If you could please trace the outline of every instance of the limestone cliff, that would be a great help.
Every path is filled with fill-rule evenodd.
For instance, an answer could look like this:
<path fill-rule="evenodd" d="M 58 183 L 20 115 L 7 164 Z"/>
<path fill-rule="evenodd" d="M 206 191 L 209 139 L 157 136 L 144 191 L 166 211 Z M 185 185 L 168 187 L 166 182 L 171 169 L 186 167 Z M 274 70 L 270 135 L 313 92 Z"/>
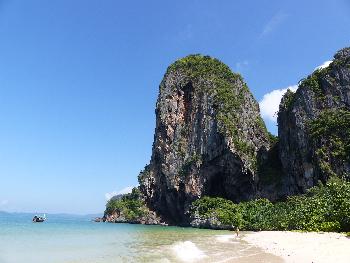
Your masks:
<path fill-rule="evenodd" d="M 186 223 L 185 215 L 193 201 L 204 195 L 211 196 L 220 196 L 237 202 L 254 198 L 258 194 L 257 157 L 259 151 L 266 151 L 269 147 L 269 140 L 265 125 L 260 116 L 258 104 L 248 89 L 240 75 L 234 73 L 224 64 L 218 60 L 207 56 L 192 55 L 177 61 L 169 67 L 160 85 L 156 109 L 156 126 L 151 160 L 149 165 L 141 172 L 139 177 L 140 189 L 145 196 L 147 204 L 169 221 L 173 223 Z"/>
<path fill-rule="evenodd" d="M 313 186 L 319 181 L 325 182 L 331 176 L 336 175 L 350 180 L 350 48 L 345 48 L 335 54 L 333 62 L 326 68 L 317 70 L 299 83 L 299 87 L 295 94 L 288 91 L 281 101 L 278 117 L 279 147 L 280 157 L 286 176 L 283 180 L 289 186 L 288 194 L 300 193 Z"/>
<path fill-rule="evenodd" d="M 309 188 L 334 176 L 350 180 L 350 48 L 345 48 L 336 53 L 334 60 L 327 68 L 317 70 L 301 81 L 295 93 L 288 91 L 282 99 L 278 115 L 278 139 L 268 133 L 260 116 L 259 107 L 240 75 L 234 73 L 224 64 L 218 60 L 207 56 L 193 55 L 178 60 L 168 68 L 159 88 L 159 94 L 156 106 L 156 125 L 151 160 L 139 176 L 139 188 L 134 191 L 133 195 L 123 197 L 122 202 L 110 202 L 106 210 L 105 217 L 112 215 L 111 221 L 156 224 L 163 222 L 174 224 L 189 224 L 190 220 L 188 215 L 192 202 L 204 196 L 225 198 L 237 202 L 263 197 L 273 201 L 285 198 L 290 195 L 303 193 Z M 215 224 L 213 221 L 193 221 L 200 226 L 222 228 L 228 226 Z"/>

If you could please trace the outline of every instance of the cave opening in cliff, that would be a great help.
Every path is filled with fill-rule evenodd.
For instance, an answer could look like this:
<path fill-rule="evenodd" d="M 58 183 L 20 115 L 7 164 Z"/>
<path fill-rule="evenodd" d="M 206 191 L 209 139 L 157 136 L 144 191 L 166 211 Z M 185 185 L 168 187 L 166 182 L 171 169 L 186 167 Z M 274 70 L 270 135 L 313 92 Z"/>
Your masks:
<path fill-rule="evenodd" d="M 189 83 L 182 88 L 182 89 L 184 93 L 184 105 L 185 111 L 184 115 L 185 119 L 185 123 L 190 123 L 191 119 L 192 105 L 192 99 L 193 87 L 191 82 L 189 82 Z"/>
<path fill-rule="evenodd" d="M 219 197 L 228 198 L 226 191 L 224 181 L 225 183 L 225 174 L 223 173 L 217 173 L 209 179 L 205 185 L 205 195 L 212 197 Z"/>

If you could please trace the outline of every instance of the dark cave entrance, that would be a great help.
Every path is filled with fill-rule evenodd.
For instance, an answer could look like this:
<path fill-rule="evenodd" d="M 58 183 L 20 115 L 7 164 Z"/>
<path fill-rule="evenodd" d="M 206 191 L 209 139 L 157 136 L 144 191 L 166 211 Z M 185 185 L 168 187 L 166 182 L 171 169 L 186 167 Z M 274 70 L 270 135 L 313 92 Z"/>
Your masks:
<path fill-rule="evenodd" d="M 212 197 L 217 197 L 228 198 L 227 193 L 225 187 L 225 177 L 226 177 L 224 173 L 218 173 L 216 174 L 210 178 L 208 180 L 205 184 L 205 195 Z"/>
<path fill-rule="evenodd" d="M 193 87 L 191 82 L 182 88 L 182 89 L 184 93 L 184 100 L 185 114 L 184 112 L 185 122 L 186 124 L 190 123 L 191 119 L 192 107 L 192 99 Z"/>

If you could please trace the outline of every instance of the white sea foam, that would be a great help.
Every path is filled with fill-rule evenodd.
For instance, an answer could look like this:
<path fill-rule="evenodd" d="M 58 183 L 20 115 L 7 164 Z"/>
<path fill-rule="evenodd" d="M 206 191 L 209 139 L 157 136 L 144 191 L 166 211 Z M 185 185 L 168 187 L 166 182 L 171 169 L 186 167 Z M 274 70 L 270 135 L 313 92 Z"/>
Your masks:
<path fill-rule="evenodd" d="M 163 258 L 158 261 L 154 261 L 157 263 L 171 263 L 171 261 L 170 260 L 166 258 Z"/>
<path fill-rule="evenodd" d="M 181 260 L 185 262 L 193 262 L 204 258 L 207 257 L 204 252 L 199 249 L 193 242 L 189 241 L 184 241 L 186 242 L 179 242 L 173 245 L 172 249 L 176 256 Z"/>
<path fill-rule="evenodd" d="M 216 240 L 223 243 L 227 243 L 232 242 L 235 238 L 237 236 L 233 235 L 217 235 L 216 238 Z"/>

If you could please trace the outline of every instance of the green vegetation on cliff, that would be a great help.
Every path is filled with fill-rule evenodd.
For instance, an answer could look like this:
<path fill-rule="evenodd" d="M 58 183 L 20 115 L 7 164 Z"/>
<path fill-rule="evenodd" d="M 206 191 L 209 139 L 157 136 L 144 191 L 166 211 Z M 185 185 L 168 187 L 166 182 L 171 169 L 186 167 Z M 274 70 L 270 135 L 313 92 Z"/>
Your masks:
<path fill-rule="evenodd" d="M 124 195 L 119 198 L 114 199 L 114 197 L 107 202 L 106 207 L 105 214 L 108 215 L 118 214 L 118 216 L 122 216 L 128 221 L 133 221 L 138 219 L 142 217 L 146 214 L 147 210 L 144 201 L 140 192 L 138 188 L 133 188 L 132 192 Z"/>
<path fill-rule="evenodd" d="M 318 148 L 316 151 L 316 156 L 321 170 L 329 176 L 335 176 L 338 174 L 330 164 L 329 161 L 336 159 L 343 162 L 350 162 L 350 111 L 343 109 L 339 109 L 337 110 L 326 110 L 321 113 L 316 120 L 310 122 L 309 129 L 312 139 Z"/>
<path fill-rule="evenodd" d="M 323 76 L 324 76 L 328 73 L 330 68 L 328 67 L 325 68 L 317 69 L 310 75 L 305 79 L 301 80 L 300 85 L 298 86 L 303 87 L 310 88 L 314 92 L 318 99 L 323 100 L 325 100 L 325 95 L 323 90 L 322 87 L 321 81 Z"/>
<path fill-rule="evenodd" d="M 294 230 L 317 231 L 350 231 L 350 183 L 338 178 L 331 178 L 325 186 L 321 185 L 312 188 L 304 195 L 289 197 L 286 201 L 282 202 L 272 203 L 266 199 L 255 200 L 236 204 L 231 201 L 220 198 L 216 198 L 204 197 L 193 202 L 192 207 L 190 212 L 193 218 L 196 213 L 203 220 L 211 218 L 215 218 L 225 225 L 236 226 L 244 230 Z"/>
<path fill-rule="evenodd" d="M 295 93 L 289 89 L 288 89 L 285 94 L 284 94 L 279 106 L 279 110 L 280 112 L 285 110 L 289 110 L 294 102 L 295 98 Z"/>
<path fill-rule="evenodd" d="M 197 54 L 185 57 L 174 62 L 167 70 L 168 73 L 175 70 L 186 73 L 184 74 L 189 77 L 192 83 L 198 83 L 197 87 L 209 87 L 206 85 L 201 85 L 201 83 L 212 82 L 211 88 L 203 91 L 213 94 L 214 104 L 217 110 L 217 117 L 219 124 L 219 128 L 221 132 L 230 135 L 238 152 L 244 155 L 249 161 L 254 169 L 256 169 L 255 149 L 253 145 L 248 143 L 244 138 L 241 129 L 237 127 L 244 103 L 247 98 L 247 94 L 252 95 L 249 90 L 241 75 L 232 72 L 229 67 L 217 59 Z M 253 124 L 258 129 L 260 129 L 267 139 L 267 130 L 264 122 L 259 114 Z"/>

